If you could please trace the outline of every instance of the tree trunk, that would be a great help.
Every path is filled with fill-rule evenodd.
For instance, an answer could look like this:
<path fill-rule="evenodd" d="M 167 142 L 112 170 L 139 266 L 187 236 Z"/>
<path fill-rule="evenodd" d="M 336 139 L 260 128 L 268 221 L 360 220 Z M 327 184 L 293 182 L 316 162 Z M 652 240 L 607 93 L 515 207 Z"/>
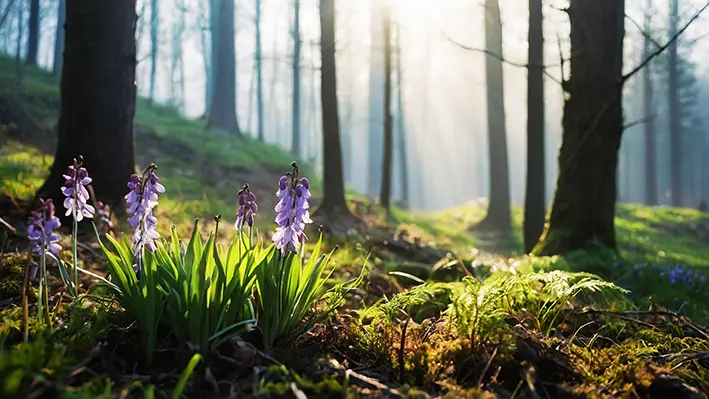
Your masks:
<path fill-rule="evenodd" d="M 158 40 L 158 27 L 159 21 L 158 17 L 159 13 L 157 0 L 150 0 L 150 43 L 151 41 L 150 53 L 151 65 L 149 79 L 149 84 L 148 105 L 151 106 L 155 95 L 155 90 L 157 66 Z"/>
<path fill-rule="evenodd" d="M 480 228 L 503 231 L 507 231 L 511 229 L 509 171 L 507 151 L 504 100 L 503 67 L 500 59 L 490 56 L 485 56 L 486 78 L 489 153 L 490 165 L 490 188 L 489 205 L 486 218 L 479 224 Z M 493 53 L 502 55 L 502 25 L 499 4 L 498 0 L 485 0 L 485 32 L 486 48 Z"/>
<path fill-rule="evenodd" d="M 316 214 L 322 215 L 330 221 L 340 218 L 352 216 L 346 204 L 343 174 L 338 109 L 335 51 L 335 0 L 320 0 L 321 46 L 321 97 L 323 132 L 323 166 L 324 180 L 323 199 L 321 205 Z"/>
<path fill-rule="evenodd" d="M 40 0 L 30 0 L 28 31 L 29 32 L 27 44 L 27 48 L 26 63 L 29 65 L 37 65 L 37 59 L 40 30 Z"/>
<path fill-rule="evenodd" d="M 399 23 L 396 24 L 396 58 L 397 62 L 396 67 L 397 91 L 397 107 L 398 113 L 397 117 L 399 146 L 399 162 L 401 185 L 401 198 L 408 208 L 409 196 L 408 161 L 408 156 L 406 134 L 406 124 L 404 114 L 403 91 L 402 65 L 401 46 L 401 33 Z"/>
<path fill-rule="evenodd" d="M 235 47 L 234 6 L 234 0 L 220 0 L 221 6 L 219 16 L 219 32 L 217 52 L 217 62 L 214 77 L 213 95 L 209 111 L 208 126 L 224 130 L 236 134 L 241 134 L 238 124 L 236 114 L 236 70 Z"/>
<path fill-rule="evenodd" d="M 382 158 L 381 171 L 382 175 L 379 201 L 381 205 L 388 213 L 390 212 L 391 192 L 392 161 L 393 155 L 393 127 L 391 111 L 391 95 L 392 91 L 391 74 L 391 21 L 390 8 L 384 5 L 382 15 L 384 42 L 384 111 L 383 117 L 384 121 L 383 154 Z"/>
<path fill-rule="evenodd" d="M 301 113 L 300 108 L 301 100 L 300 96 L 301 88 L 300 63 L 301 53 L 300 22 L 300 0 L 294 0 L 294 15 L 293 38 L 293 57 L 292 64 L 293 82 L 292 115 L 292 152 L 297 159 L 301 157 Z"/>
<path fill-rule="evenodd" d="M 73 0 L 66 3 L 66 43 L 60 90 L 61 106 L 58 133 L 58 145 L 49 176 L 38 192 L 39 196 L 51 197 L 59 208 L 64 201 L 60 189 L 64 182 L 63 175 L 74 158 L 83 155 L 86 167 L 93 180 L 92 184 L 97 198 L 122 214 L 127 180 L 135 170 L 133 140 L 133 122 L 136 98 L 135 74 L 136 64 L 136 1 L 119 1 Z"/>
<path fill-rule="evenodd" d="M 216 74 L 217 64 L 218 66 L 219 44 L 219 38 L 220 34 L 219 25 L 220 18 L 221 0 L 209 0 L 209 27 L 211 43 L 209 57 L 205 57 L 205 63 L 209 63 L 208 72 L 206 79 L 206 95 L 207 101 L 205 105 L 206 110 L 205 115 L 209 115 L 209 109 L 213 100 Z"/>
<path fill-rule="evenodd" d="M 543 57 L 543 17 L 542 0 L 529 0 L 528 67 L 528 86 L 527 107 L 528 111 L 527 132 L 527 175 L 523 233 L 524 239 L 524 248 L 526 253 L 531 252 L 538 241 L 544 229 L 546 209 L 545 164 L 545 129 Z"/>
<path fill-rule="evenodd" d="M 256 15 L 255 19 L 256 39 L 256 52 L 255 56 L 256 60 L 256 64 L 257 94 L 256 93 L 257 101 L 257 111 L 258 133 L 258 138 L 260 141 L 264 141 L 264 126 L 263 115 L 264 111 L 263 98 L 263 78 L 262 71 L 263 73 L 262 60 L 262 36 L 261 32 L 262 24 L 262 4 L 261 0 L 256 0 Z"/>
<path fill-rule="evenodd" d="M 656 154 L 655 119 L 654 115 L 656 114 L 653 102 L 653 95 L 652 72 L 651 64 L 647 64 L 643 72 L 644 92 L 644 113 L 646 118 L 650 118 L 645 124 L 645 200 L 647 205 L 657 205 L 658 201 L 657 172 L 656 167 L 657 159 Z M 645 11 L 644 30 L 649 33 L 651 29 L 652 7 L 653 7 L 652 0 L 647 0 L 647 7 Z M 651 42 L 648 37 L 644 37 L 643 58 L 645 59 L 651 55 Z"/>
<path fill-rule="evenodd" d="M 384 52 L 382 39 L 385 35 L 381 32 L 382 24 L 382 7 L 381 2 L 373 2 L 371 9 L 371 38 L 369 76 L 369 124 L 367 159 L 367 194 L 375 198 L 380 194 L 382 170 L 381 172 L 383 150 L 382 146 L 384 122 L 381 118 L 384 112 L 384 98 L 382 90 L 384 86 Z"/>
<path fill-rule="evenodd" d="M 59 0 L 57 14 L 57 23 L 55 37 L 53 68 L 53 72 L 54 76 L 59 77 L 61 72 L 63 59 L 63 55 L 65 35 L 66 5 L 66 0 Z"/>
<path fill-rule="evenodd" d="M 16 47 L 16 65 L 17 83 L 19 86 L 22 82 L 22 70 L 21 59 L 22 41 L 24 30 L 24 0 L 19 0 L 17 7 L 17 21 L 18 33 Z"/>
<path fill-rule="evenodd" d="M 181 2 L 176 5 L 178 9 L 178 15 L 176 20 L 173 25 L 172 42 L 171 76 L 170 94 L 172 105 L 176 108 L 182 110 L 184 103 L 184 74 L 183 51 L 182 46 L 185 26 L 186 8 L 185 2 Z"/>
<path fill-rule="evenodd" d="M 678 83 L 678 63 L 677 42 L 675 39 L 668 49 L 668 99 L 670 131 L 670 170 L 671 202 L 673 206 L 680 206 L 684 205 L 682 193 L 682 165 L 683 161 L 682 152 L 682 145 L 683 131 L 680 118 L 681 109 L 679 96 Z M 677 33 L 678 17 L 678 4 L 679 0 L 671 0 L 670 5 L 669 37 L 673 37 Z"/>
<path fill-rule="evenodd" d="M 614 223 L 617 186 L 616 176 L 619 150 L 623 128 L 622 89 L 621 85 L 624 29 L 624 1 L 612 0 L 572 0 L 569 7 L 571 34 L 571 75 L 565 86 L 568 92 L 564 107 L 562 144 L 559 155 L 559 173 L 549 222 L 541 241 L 534 251 L 536 255 L 564 254 L 574 250 L 591 249 L 600 245 L 616 250 Z M 598 60 L 605 60 L 600 65 Z"/>

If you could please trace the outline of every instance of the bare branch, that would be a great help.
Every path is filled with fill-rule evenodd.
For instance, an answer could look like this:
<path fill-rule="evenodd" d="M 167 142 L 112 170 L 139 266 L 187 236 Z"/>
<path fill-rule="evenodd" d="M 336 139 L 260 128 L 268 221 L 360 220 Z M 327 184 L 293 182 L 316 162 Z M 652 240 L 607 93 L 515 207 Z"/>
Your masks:
<path fill-rule="evenodd" d="M 660 48 L 661 46 L 646 30 L 637 22 L 631 17 L 630 16 L 626 14 L 625 17 L 635 25 L 641 33 L 645 39 L 651 42 L 655 47 Z"/>
<path fill-rule="evenodd" d="M 543 73 L 553 81 L 561 85 L 563 83 L 548 72 L 547 69 L 559 65 L 536 65 L 516 62 L 506 59 L 501 55 L 486 49 L 482 49 L 468 46 L 456 41 L 448 36 L 443 32 L 440 33 L 449 41 L 458 47 L 466 51 L 479 52 L 512 66 L 520 68 L 533 69 L 542 69 Z"/>
<path fill-rule="evenodd" d="M 634 120 L 627 123 L 623 126 L 623 130 L 626 130 L 634 126 L 651 122 L 655 119 L 655 118 L 654 114 L 653 116 L 646 117 Z"/>
<path fill-rule="evenodd" d="M 9 14 L 14 3 L 14 0 L 10 0 L 6 6 L 3 14 L 1 18 L 0 16 L 0 28 L 3 26 Z"/>
<path fill-rule="evenodd" d="M 632 70 L 628 73 L 622 76 L 619 83 L 622 85 L 631 77 L 638 72 L 656 57 L 666 50 L 670 46 L 675 42 L 676 42 L 680 35 L 682 35 L 686 30 L 709 6 L 709 0 L 702 8 L 698 10 L 695 14 L 678 32 L 669 39 L 667 43 L 659 48 L 649 56 L 642 62 Z"/>

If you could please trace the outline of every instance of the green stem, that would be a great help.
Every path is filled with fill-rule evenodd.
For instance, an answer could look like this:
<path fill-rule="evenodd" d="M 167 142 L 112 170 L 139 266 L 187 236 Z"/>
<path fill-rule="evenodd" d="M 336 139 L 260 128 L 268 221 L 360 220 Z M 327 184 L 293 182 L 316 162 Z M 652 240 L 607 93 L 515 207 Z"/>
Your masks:
<path fill-rule="evenodd" d="M 46 256 L 45 243 L 43 238 L 41 245 L 40 264 L 40 279 L 38 287 L 38 322 L 43 325 L 44 315 L 44 301 L 46 278 Z"/>
<path fill-rule="evenodd" d="M 76 218 L 76 208 L 74 208 L 73 213 L 73 221 L 72 244 L 73 267 L 74 277 L 74 292 L 77 296 L 79 292 L 78 266 L 77 251 L 77 240 L 78 226 L 78 222 Z"/>

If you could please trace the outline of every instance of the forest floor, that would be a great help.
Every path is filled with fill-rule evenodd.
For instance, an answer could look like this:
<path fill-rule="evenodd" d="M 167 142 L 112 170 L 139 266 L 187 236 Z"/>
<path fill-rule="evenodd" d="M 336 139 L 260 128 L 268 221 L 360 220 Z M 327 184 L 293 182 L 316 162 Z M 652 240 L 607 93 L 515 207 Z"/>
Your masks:
<path fill-rule="evenodd" d="M 513 397 L 520 398 L 597 397 L 706 398 L 709 391 L 709 293 L 709 215 L 696 210 L 619 204 L 616 220 L 620 254 L 579 252 L 565 257 L 530 258 L 521 254 L 521 209 L 513 208 L 513 231 L 501 234 L 475 231 L 475 224 L 483 218 L 486 204 L 479 201 L 441 212 L 423 212 L 395 209 L 389 220 L 372 200 L 352 193 L 347 200 L 362 224 L 344 237 L 326 237 L 326 247 L 339 246 L 331 262 L 339 267 L 332 280 L 345 281 L 367 267 L 365 281 L 335 314 L 295 340 L 266 352 L 253 331 L 226 343 L 196 367 L 183 394 L 191 398 L 222 397 Z M 152 366 L 145 364 L 134 323 L 119 307 L 86 300 L 61 306 L 52 330 L 31 323 L 29 343 L 23 344 L 19 289 L 26 261 L 26 219 L 29 202 L 51 166 L 59 101 L 56 79 L 44 71 L 24 66 L 20 85 L 14 60 L 0 57 L 0 215 L 16 232 L 0 224 L 0 397 L 170 397 L 191 357 L 190 349 L 178 346 L 164 330 Z M 168 107 L 150 107 L 141 98 L 136 118 L 136 151 L 139 168 L 155 161 L 166 189 L 157 211 L 160 233 L 166 237 L 172 223 L 181 237 L 189 236 L 194 217 L 203 219 L 202 230 L 213 230 L 212 215 L 222 214 L 227 222 L 234 217 L 237 190 L 249 182 L 261 206 L 256 223 L 264 239 L 269 241 L 278 178 L 290 168 L 290 154 L 274 146 L 205 130 L 203 121 L 187 120 Z M 84 268 L 107 274 L 94 237 L 81 236 L 79 258 Z M 61 281 L 52 279 L 52 303 L 68 297 L 61 292 Z M 316 209 L 319 180 L 311 179 Z M 65 230 L 63 248 L 70 248 L 69 233 Z M 577 272 L 595 273 L 610 283 Z M 305 164 L 303 175 L 313 174 Z M 128 231 L 120 222 L 115 229 Z M 61 257 L 72 258 L 69 249 Z M 85 287 L 95 283 L 87 277 Z"/>

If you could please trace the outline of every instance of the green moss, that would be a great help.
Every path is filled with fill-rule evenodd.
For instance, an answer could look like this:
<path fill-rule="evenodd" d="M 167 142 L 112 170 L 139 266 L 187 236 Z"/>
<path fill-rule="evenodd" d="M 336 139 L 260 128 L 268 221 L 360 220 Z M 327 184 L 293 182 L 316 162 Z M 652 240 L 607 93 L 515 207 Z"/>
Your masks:
<path fill-rule="evenodd" d="M 21 144 L 15 141 L 7 141 L 0 149 L 0 195 L 5 195 L 12 198 L 21 199 L 31 198 L 31 197 L 41 185 L 48 174 L 52 161 L 52 157 L 41 154 L 36 148 Z"/>
<path fill-rule="evenodd" d="M 0 298 L 6 299 L 15 297 L 19 298 L 21 296 L 21 292 L 24 279 L 25 268 L 27 267 L 27 255 L 10 254 L 0 257 Z M 28 293 L 30 301 L 34 300 L 37 296 L 33 289 Z"/>

